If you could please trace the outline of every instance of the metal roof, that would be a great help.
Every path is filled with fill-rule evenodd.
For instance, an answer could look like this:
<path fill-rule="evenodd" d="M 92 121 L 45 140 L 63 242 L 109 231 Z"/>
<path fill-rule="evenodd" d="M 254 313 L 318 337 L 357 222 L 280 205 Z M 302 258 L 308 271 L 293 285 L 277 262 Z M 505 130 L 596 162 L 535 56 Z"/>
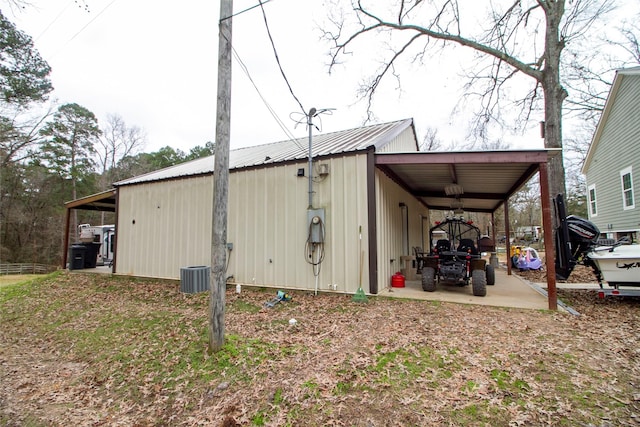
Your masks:
<path fill-rule="evenodd" d="M 413 119 L 406 119 L 397 121 L 324 134 L 312 135 L 312 155 L 316 157 L 361 151 L 373 146 L 378 150 L 387 144 L 408 127 L 413 126 Z M 305 137 L 294 140 L 289 140 L 249 147 L 230 150 L 229 155 L 229 170 L 300 160 L 308 158 L 308 152 L 309 138 Z M 214 156 L 209 156 L 173 166 L 117 182 L 113 186 L 128 185 L 212 173 L 214 168 Z"/>
<path fill-rule="evenodd" d="M 376 151 L 376 166 L 383 171 L 409 192 L 420 199 L 428 208 L 436 210 L 450 210 L 459 207 L 466 211 L 493 212 L 537 173 L 541 164 L 560 153 L 560 149 L 474 151 L 452 152 L 431 152 L 381 153 L 380 149 L 413 124 L 412 118 L 398 121 L 324 134 L 313 135 L 313 157 L 359 152 L 373 146 Z M 261 166 L 308 159 L 308 137 L 231 150 L 229 154 L 229 170 Z M 119 186 L 213 173 L 214 156 L 209 156 L 121 181 L 113 185 Z M 445 194 L 445 186 L 456 183 L 462 187 L 464 193 L 457 197 Z"/>
<path fill-rule="evenodd" d="M 501 150 L 477 152 L 426 152 L 404 153 L 376 153 L 376 165 L 399 184 L 412 194 L 420 199 L 428 208 L 436 210 L 453 210 L 459 207 L 466 211 L 485 212 L 492 212 L 497 208 L 536 174 L 541 163 L 547 163 L 550 158 L 559 154 L 562 149 L 543 149 L 539 150 Z M 445 187 L 452 184 L 456 184 L 462 187 L 463 194 L 456 196 L 446 194 Z"/>

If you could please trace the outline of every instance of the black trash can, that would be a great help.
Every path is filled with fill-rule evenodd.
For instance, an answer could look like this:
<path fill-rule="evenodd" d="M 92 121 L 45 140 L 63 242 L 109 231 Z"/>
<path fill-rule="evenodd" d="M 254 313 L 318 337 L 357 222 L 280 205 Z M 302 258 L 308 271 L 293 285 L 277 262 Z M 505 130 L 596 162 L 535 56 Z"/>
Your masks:
<path fill-rule="evenodd" d="M 84 268 L 96 268 L 97 262 L 97 256 L 102 243 L 96 242 L 90 242 L 88 243 L 83 243 L 86 251 L 85 254 L 84 264 Z"/>
<path fill-rule="evenodd" d="M 70 249 L 70 253 L 71 253 L 69 265 L 69 270 L 74 270 L 81 269 L 85 268 L 85 263 L 86 247 L 82 244 L 73 244 Z"/>

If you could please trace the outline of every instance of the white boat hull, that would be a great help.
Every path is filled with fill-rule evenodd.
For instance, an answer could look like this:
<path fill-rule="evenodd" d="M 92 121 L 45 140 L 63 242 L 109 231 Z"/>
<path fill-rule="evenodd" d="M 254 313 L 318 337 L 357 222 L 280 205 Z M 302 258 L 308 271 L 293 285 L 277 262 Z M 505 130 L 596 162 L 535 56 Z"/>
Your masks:
<path fill-rule="evenodd" d="M 630 245 L 622 245 L 614 247 L 599 247 L 588 253 L 587 257 L 593 261 L 601 272 L 602 278 L 612 286 L 640 286 L 640 245 L 636 244 Z"/>

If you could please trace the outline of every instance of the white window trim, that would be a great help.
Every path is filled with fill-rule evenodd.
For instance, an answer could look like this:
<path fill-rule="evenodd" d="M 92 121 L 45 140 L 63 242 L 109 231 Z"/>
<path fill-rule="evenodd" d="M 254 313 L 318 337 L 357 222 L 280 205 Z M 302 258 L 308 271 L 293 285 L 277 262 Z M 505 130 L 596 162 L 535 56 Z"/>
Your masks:
<path fill-rule="evenodd" d="M 587 198 L 589 218 L 596 217 L 597 217 L 598 210 L 597 205 L 597 196 L 596 185 L 592 184 L 588 186 Z M 592 189 L 595 196 L 595 200 L 591 200 L 591 191 Z M 593 213 L 592 208 L 592 202 L 595 206 L 595 213 Z"/>
<path fill-rule="evenodd" d="M 627 210 L 634 209 L 635 205 L 636 193 L 635 194 L 633 183 L 632 166 L 628 166 L 630 167 L 625 168 L 620 171 L 620 178 L 622 197 L 622 202 L 623 210 Z M 625 191 L 623 185 L 623 176 L 629 174 L 630 176 L 631 190 L 633 198 L 633 204 L 626 206 Z"/>

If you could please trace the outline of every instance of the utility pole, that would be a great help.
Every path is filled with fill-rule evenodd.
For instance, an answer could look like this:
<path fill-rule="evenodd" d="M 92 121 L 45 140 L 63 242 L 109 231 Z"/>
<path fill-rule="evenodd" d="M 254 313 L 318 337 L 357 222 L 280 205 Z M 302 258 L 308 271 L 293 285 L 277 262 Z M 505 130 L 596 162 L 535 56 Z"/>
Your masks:
<path fill-rule="evenodd" d="M 231 63 L 233 0 L 221 0 L 220 8 L 219 37 L 218 81 L 216 131 L 216 143 L 214 169 L 211 264 L 212 268 L 210 280 L 209 325 L 209 352 L 218 352 L 224 344 L 224 332 L 226 279 L 225 275 L 228 194 L 231 99 L 231 86 L 232 70 Z"/>

